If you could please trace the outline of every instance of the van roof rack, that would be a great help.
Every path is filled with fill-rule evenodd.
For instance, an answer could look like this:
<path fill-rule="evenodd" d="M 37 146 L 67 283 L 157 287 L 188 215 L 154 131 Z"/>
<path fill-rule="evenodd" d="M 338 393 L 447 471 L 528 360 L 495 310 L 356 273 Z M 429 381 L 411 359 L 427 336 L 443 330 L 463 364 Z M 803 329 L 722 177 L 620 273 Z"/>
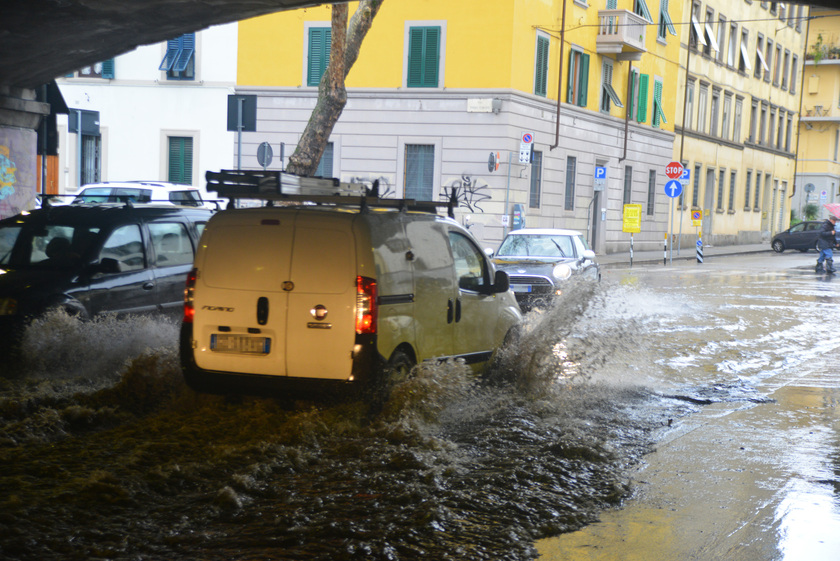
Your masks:
<path fill-rule="evenodd" d="M 303 203 L 307 202 L 321 205 L 354 206 L 364 210 L 371 207 L 400 209 L 436 213 L 439 207 L 447 207 L 449 216 L 454 218 L 454 209 L 458 203 L 457 196 L 454 188 L 447 202 L 423 201 L 407 199 L 383 198 L 379 196 L 379 183 L 375 180 L 371 188 L 361 183 L 344 183 L 335 178 L 307 177 L 279 171 L 257 170 L 222 170 L 218 172 L 206 171 L 207 191 L 215 191 L 219 197 L 229 199 L 228 208 L 233 208 L 235 199 L 248 199 Z"/>

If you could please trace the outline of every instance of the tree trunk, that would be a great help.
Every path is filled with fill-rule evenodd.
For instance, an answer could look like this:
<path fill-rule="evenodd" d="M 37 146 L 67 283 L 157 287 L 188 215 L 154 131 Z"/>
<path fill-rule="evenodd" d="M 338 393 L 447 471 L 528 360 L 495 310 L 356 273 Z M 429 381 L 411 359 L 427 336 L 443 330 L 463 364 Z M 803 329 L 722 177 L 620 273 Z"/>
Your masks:
<path fill-rule="evenodd" d="M 362 0 L 350 21 L 349 30 L 347 23 L 348 10 L 346 4 L 335 4 L 332 8 L 330 61 L 319 85 L 318 100 L 300 140 L 290 159 L 287 172 L 311 177 L 316 171 L 332 131 L 344 108 L 347 98 L 345 86 L 345 77 L 358 57 L 360 47 L 383 0 Z"/>

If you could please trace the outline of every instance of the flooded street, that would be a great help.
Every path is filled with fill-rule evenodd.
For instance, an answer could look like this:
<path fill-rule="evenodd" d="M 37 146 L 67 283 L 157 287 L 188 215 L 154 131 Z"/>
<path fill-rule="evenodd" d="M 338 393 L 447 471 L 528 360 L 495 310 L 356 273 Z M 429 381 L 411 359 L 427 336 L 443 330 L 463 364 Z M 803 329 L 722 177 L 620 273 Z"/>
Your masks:
<path fill-rule="evenodd" d="M 840 303 L 840 282 L 797 267 L 814 262 L 809 255 L 721 259 L 724 263 L 607 271 L 599 287 L 572 286 L 554 308 L 529 313 L 522 338 L 502 353 L 498 365 L 480 381 L 458 363 L 424 367 L 392 395 L 382 411 L 372 411 L 365 402 L 319 403 L 200 396 L 184 386 L 177 361 L 177 324 L 147 319 L 82 323 L 57 315 L 27 333 L 27 365 L 0 378 L 0 559 L 229 560 L 452 559 L 826 559 L 840 548 L 840 378 L 836 366 L 840 336 L 833 331 L 833 314 Z"/>

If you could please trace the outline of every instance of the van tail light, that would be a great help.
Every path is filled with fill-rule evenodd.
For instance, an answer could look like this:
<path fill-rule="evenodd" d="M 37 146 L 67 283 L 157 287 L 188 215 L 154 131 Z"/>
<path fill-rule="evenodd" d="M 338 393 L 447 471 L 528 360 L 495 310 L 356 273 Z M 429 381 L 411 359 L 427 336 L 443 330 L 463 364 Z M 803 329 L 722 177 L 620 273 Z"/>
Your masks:
<path fill-rule="evenodd" d="M 357 287 L 356 304 L 356 316 L 355 325 L 357 334 L 375 334 L 377 327 L 377 317 L 378 313 L 377 296 L 377 288 L 375 280 L 367 277 L 358 276 L 356 280 Z"/>
<path fill-rule="evenodd" d="M 194 268 L 188 273 L 184 291 L 184 306 L 183 323 L 193 323 L 195 310 L 194 309 L 194 292 L 197 276 L 197 269 Z"/>

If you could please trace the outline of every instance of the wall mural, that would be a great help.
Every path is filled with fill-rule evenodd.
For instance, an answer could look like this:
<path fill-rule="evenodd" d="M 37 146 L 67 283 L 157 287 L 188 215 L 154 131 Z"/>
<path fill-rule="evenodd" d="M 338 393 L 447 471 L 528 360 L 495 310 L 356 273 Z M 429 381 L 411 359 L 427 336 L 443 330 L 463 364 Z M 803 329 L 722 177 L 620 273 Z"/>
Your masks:
<path fill-rule="evenodd" d="M 23 210 L 33 207 L 36 187 L 35 183 L 36 179 L 35 171 L 37 158 L 36 147 L 37 136 L 35 131 L 0 127 L 0 218 L 6 218 L 18 214 Z"/>

